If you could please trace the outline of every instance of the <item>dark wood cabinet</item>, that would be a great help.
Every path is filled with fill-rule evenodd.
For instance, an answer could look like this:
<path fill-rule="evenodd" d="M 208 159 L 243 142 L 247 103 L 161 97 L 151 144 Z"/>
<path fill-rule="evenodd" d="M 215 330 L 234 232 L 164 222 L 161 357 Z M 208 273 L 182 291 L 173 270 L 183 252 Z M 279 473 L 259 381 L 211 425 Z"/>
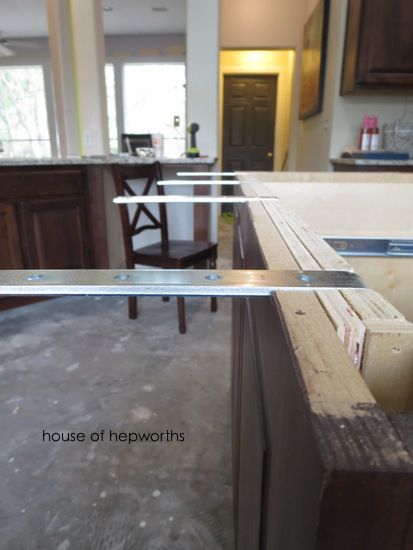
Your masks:
<path fill-rule="evenodd" d="M 232 368 L 233 454 L 235 537 L 237 550 L 298 550 L 315 548 L 318 502 L 320 495 L 319 488 L 322 482 L 322 468 L 317 462 L 317 452 L 313 438 L 310 418 L 301 400 L 299 384 L 290 363 L 289 352 L 274 299 L 268 298 L 233 299 Z M 247 206 L 236 207 L 234 235 L 234 268 L 267 269 Z"/>
<path fill-rule="evenodd" d="M 4 218 L 7 222 L 7 246 L 0 251 L 0 261 L 3 269 L 13 269 L 17 265 L 26 269 L 69 269 L 92 267 L 91 241 L 88 221 L 87 198 L 87 184 L 82 167 L 69 168 L 68 167 L 38 170 L 32 168 L 8 170 L 3 169 L 0 174 L 0 199 L 5 213 Z"/>
<path fill-rule="evenodd" d="M 68 268 L 79 269 L 91 267 L 92 260 L 90 252 L 89 235 L 87 229 L 86 212 L 82 196 L 70 198 L 55 198 L 47 200 L 30 201 L 24 205 L 23 209 L 27 233 L 27 243 L 28 261 L 32 267 L 42 269 L 63 269 Z"/>
<path fill-rule="evenodd" d="M 103 187 L 101 181 L 87 166 L 1 166 L 0 171 L 0 269 L 65 269 L 104 268 L 108 267 L 106 234 L 103 199 Z M 0 301 L 0 309 L 32 300 L 29 299 L 13 299 L 5 298 Z"/>
<path fill-rule="evenodd" d="M 344 51 L 341 91 L 342 95 L 368 90 L 396 90 L 400 91 L 413 89 L 413 4 L 411 0 L 349 0 L 348 9 L 346 37 Z"/>
<path fill-rule="evenodd" d="M 17 220 L 15 205 L 0 203 L 0 269 L 22 269 L 23 267 L 21 242 Z"/>

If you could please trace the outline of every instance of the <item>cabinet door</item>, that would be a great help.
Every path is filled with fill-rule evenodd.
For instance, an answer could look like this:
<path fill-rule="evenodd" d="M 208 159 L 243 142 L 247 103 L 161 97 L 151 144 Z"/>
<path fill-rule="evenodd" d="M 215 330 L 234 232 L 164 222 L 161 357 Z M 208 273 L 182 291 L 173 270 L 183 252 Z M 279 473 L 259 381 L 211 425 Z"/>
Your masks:
<path fill-rule="evenodd" d="M 29 263 L 32 268 L 47 269 L 77 269 L 90 267 L 88 234 L 85 212 L 82 197 L 75 197 L 71 198 L 57 198 L 45 200 L 27 202 L 24 206 L 24 215 L 26 235 L 28 246 Z"/>
<path fill-rule="evenodd" d="M 21 243 L 19 233 L 15 205 L 0 203 L 0 269 L 21 269 L 24 267 L 22 258 Z"/>
<path fill-rule="evenodd" d="M 342 92 L 344 94 L 363 89 L 402 89 L 413 88 L 413 9 L 411 0 L 350 0 L 349 4 L 343 69 Z"/>

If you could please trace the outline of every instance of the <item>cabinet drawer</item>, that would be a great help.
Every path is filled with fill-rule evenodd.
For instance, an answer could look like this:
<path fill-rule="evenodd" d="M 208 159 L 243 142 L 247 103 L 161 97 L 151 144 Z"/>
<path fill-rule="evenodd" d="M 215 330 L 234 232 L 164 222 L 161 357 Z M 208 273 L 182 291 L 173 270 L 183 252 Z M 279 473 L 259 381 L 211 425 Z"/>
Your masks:
<path fill-rule="evenodd" d="M 49 170 L 43 168 L 39 171 L 32 168 L 25 170 L 21 168 L 13 170 L 3 170 L 0 174 L 0 200 L 12 200 L 35 197 L 43 197 L 67 195 L 78 195 L 84 193 L 84 172 L 82 168 L 72 168 L 58 169 L 54 167 Z"/>

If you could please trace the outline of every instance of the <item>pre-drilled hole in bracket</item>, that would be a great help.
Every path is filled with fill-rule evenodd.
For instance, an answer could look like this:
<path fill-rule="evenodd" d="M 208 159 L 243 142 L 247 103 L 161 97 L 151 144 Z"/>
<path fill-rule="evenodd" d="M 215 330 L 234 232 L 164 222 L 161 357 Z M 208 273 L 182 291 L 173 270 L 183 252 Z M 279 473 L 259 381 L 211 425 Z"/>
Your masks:
<path fill-rule="evenodd" d="M 115 280 L 124 281 L 128 280 L 130 277 L 129 275 L 124 273 L 120 273 L 115 276 L 114 277 Z"/>
<path fill-rule="evenodd" d="M 205 276 L 205 279 L 212 281 L 214 281 L 222 279 L 222 276 L 218 274 L 210 274 Z"/>
<path fill-rule="evenodd" d="M 303 273 L 297 275 L 297 279 L 307 284 L 311 283 L 311 282 L 313 279 L 313 277 L 307 274 Z"/>
<path fill-rule="evenodd" d="M 37 281 L 42 279 L 43 277 L 43 275 L 39 274 L 32 274 L 34 275 L 29 275 L 27 278 L 28 281 Z"/>

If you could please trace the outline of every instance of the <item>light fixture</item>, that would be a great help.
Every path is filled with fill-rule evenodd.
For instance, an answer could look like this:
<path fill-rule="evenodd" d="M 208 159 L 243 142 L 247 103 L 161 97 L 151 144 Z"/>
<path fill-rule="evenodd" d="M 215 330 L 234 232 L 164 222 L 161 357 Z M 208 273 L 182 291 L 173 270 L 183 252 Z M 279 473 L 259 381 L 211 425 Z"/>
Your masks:
<path fill-rule="evenodd" d="M 103 11 L 108 12 L 114 11 L 112 10 L 115 9 L 111 6 L 103 6 Z"/>

